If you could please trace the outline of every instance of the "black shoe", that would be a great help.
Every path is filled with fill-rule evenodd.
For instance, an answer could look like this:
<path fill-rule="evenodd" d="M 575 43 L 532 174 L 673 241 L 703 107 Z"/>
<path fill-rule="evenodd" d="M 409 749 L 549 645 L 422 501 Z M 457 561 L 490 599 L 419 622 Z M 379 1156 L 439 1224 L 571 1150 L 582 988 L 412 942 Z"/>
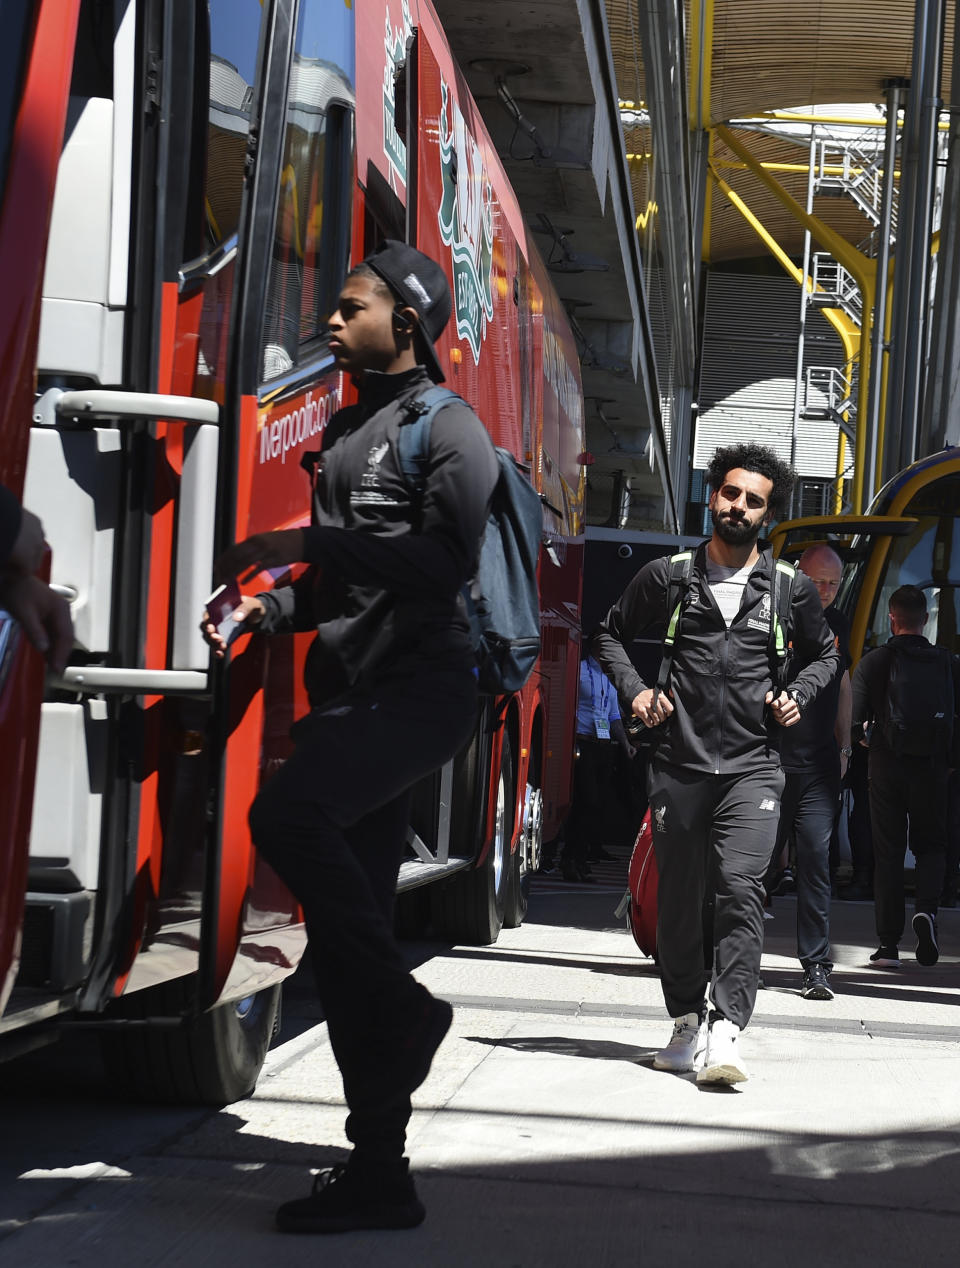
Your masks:
<path fill-rule="evenodd" d="M 829 1000 L 834 999 L 834 992 L 829 984 L 829 974 L 822 964 L 814 963 L 804 971 L 801 994 L 804 999 Z"/>
<path fill-rule="evenodd" d="M 412 1094 L 426 1079 L 435 1055 L 452 1024 L 453 1009 L 447 1001 L 429 995 L 424 1008 L 413 1020 L 413 1026 L 404 1042 L 399 1045 L 394 1054 L 392 1074 L 396 1075 L 402 1089 Z"/>
<path fill-rule="evenodd" d="M 315 1178 L 311 1196 L 285 1203 L 276 1211 L 276 1226 L 282 1232 L 328 1234 L 360 1229 L 396 1229 L 416 1227 L 423 1222 L 426 1212 L 416 1193 L 413 1181 L 405 1169 L 385 1173 L 364 1172 L 342 1163 L 320 1172 Z"/>
<path fill-rule="evenodd" d="M 778 882 L 773 886 L 771 891 L 774 896 L 784 896 L 796 892 L 796 883 L 791 869 L 785 868 Z"/>
<path fill-rule="evenodd" d="M 561 873 L 562 877 L 565 881 L 578 882 L 582 879 L 580 871 L 576 864 L 571 860 L 566 860 L 561 863 Z"/>
<path fill-rule="evenodd" d="M 879 968 L 888 968 L 899 969 L 901 966 L 898 949 L 897 945 L 881 945 L 876 952 L 869 957 L 871 964 Z"/>
<path fill-rule="evenodd" d="M 933 916 L 925 912 L 917 912 L 913 917 L 912 926 L 918 940 L 916 951 L 916 958 L 919 964 L 926 967 L 936 964 L 939 958 L 939 952 L 936 923 Z"/>

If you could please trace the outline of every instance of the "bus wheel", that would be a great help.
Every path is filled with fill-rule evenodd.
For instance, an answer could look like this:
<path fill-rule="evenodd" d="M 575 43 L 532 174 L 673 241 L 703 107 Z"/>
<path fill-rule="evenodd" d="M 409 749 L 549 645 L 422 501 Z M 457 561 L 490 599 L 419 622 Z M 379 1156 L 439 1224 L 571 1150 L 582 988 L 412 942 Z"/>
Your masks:
<path fill-rule="evenodd" d="M 516 928 L 520 926 L 527 914 L 531 876 L 539 866 L 542 847 L 542 835 L 543 823 L 541 790 L 528 783 L 526 787 L 521 835 L 513 855 L 503 923 L 505 928 Z"/>
<path fill-rule="evenodd" d="M 510 845 L 515 767 L 509 734 L 505 730 L 502 743 L 493 838 L 486 856 L 478 867 L 458 874 L 445 883 L 432 887 L 434 933 L 454 941 L 475 945 L 489 945 L 496 941 L 503 923 L 512 862 Z"/>
<path fill-rule="evenodd" d="M 104 1033 L 102 1048 L 108 1076 L 134 1099 L 156 1102 L 221 1106 L 243 1098 L 253 1092 L 271 1041 L 279 1029 L 281 984 L 274 985 L 243 999 L 222 1004 L 197 1016 L 187 1016 L 181 1026 L 136 1026 L 136 1022 L 169 1019 L 188 1013 L 193 990 L 192 979 L 180 979 L 137 993 L 120 1002 L 119 1017 L 135 1023 L 130 1028 Z"/>

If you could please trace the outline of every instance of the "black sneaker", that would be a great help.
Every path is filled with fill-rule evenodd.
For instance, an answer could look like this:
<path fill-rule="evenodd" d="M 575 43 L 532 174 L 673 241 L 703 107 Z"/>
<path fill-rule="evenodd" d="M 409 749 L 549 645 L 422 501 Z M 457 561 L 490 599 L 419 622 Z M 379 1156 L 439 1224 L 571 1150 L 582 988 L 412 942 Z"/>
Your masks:
<path fill-rule="evenodd" d="M 801 994 L 804 999 L 829 1000 L 834 999 L 834 992 L 829 984 L 829 974 L 822 964 L 814 963 L 807 968 L 804 972 Z"/>
<path fill-rule="evenodd" d="M 320 1172 L 314 1179 L 313 1191 L 310 1196 L 285 1203 L 276 1211 L 276 1225 L 281 1232 L 330 1234 L 359 1229 L 399 1229 L 416 1227 L 423 1222 L 426 1212 L 418 1197 L 411 1176 L 402 1170 L 385 1182 L 383 1176 L 367 1175 L 344 1164 L 338 1164 Z"/>
<path fill-rule="evenodd" d="M 407 1035 L 406 1041 L 396 1049 L 393 1069 L 402 1088 L 412 1094 L 427 1078 L 433 1059 L 452 1023 L 453 1009 L 447 1001 L 428 995 L 424 1009 Z"/>
<path fill-rule="evenodd" d="M 869 957 L 871 963 L 874 967 L 899 969 L 901 965 L 897 946 L 887 946 L 881 945 L 876 952 Z"/>
<path fill-rule="evenodd" d="M 919 964 L 926 967 L 936 964 L 939 958 L 939 952 L 936 923 L 932 915 L 925 912 L 917 912 L 913 917 L 912 926 L 918 940 L 916 951 L 916 958 Z"/>

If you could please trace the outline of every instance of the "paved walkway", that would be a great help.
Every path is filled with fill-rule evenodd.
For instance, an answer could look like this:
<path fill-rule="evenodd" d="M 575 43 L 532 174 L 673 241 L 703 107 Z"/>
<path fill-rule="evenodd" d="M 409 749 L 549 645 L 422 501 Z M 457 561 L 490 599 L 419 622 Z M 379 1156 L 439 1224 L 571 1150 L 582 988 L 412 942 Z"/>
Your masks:
<path fill-rule="evenodd" d="M 691 1077 L 654 1071 L 651 1054 L 668 1036 L 655 970 L 612 917 L 624 871 L 623 861 L 602 865 L 592 887 L 537 877 L 528 921 L 489 949 L 412 946 L 419 978 L 457 1004 L 455 1027 L 416 1101 L 409 1146 L 429 1214 L 419 1231 L 284 1239 L 270 1231 L 273 1206 L 305 1191 L 307 1167 L 344 1155 L 338 1074 L 308 997 L 294 990 L 286 1040 L 273 1050 L 255 1097 L 217 1114 L 186 1116 L 180 1125 L 107 1160 L 90 1145 L 100 1171 L 77 1173 L 0 1244 L 1 1265 L 163 1265 L 384 1265 L 575 1268 L 701 1261 L 710 1268 L 752 1264 L 791 1268 L 957 1264 L 960 1253 L 960 910 L 941 913 L 943 959 L 932 970 L 916 967 L 910 939 L 901 972 L 872 970 L 866 959 L 875 946 L 871 905 L 835 903 L 836 1000 L 802 1001 L 794 952 L 795 903 L 779 898 L 767 928 L 763 992 L 742 1045 L 752 1078 L 739 1088 L 699 1089 Z"/>

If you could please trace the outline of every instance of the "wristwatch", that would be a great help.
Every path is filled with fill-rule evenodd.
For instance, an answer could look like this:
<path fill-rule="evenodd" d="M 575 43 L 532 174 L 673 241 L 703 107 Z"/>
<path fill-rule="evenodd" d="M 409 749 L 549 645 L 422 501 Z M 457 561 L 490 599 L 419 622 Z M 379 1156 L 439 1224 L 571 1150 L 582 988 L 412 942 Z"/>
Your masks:
<path fill-rule="evenodd" d="M 852 756 L 853 751 L 853 747 L 842 747 L 839 751 L 841 756 L 849 758 Z"/>
<path fill-rule="evenodd" d="M 788 695 L 794 700 L 802 714 L 807 701 L 805 694 L 798 688 L 789 688 Z"/>

